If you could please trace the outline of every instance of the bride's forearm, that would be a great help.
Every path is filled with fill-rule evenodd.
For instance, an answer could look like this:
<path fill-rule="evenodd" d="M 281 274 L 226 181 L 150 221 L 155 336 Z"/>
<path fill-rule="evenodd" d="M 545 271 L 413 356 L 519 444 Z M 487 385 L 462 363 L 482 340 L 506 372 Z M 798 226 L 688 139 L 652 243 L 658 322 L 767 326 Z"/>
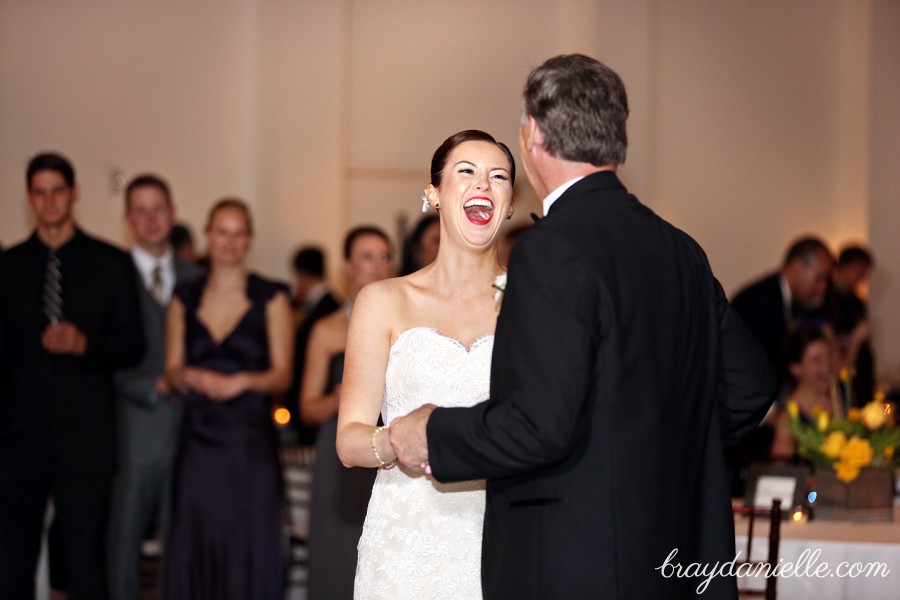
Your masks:
<path fill-rule="evenodd" d="M 389 433 L 386 428 L 376 433 L 376 426 L 357 422 L 347 424 L 338 431 L 336 447 L 339 458 L 345 467 L 381 467 L 385 464 L 390 464 L 396 457 L 389 440 Z M 375 447 L 373 451 L 373 441 Z"/>

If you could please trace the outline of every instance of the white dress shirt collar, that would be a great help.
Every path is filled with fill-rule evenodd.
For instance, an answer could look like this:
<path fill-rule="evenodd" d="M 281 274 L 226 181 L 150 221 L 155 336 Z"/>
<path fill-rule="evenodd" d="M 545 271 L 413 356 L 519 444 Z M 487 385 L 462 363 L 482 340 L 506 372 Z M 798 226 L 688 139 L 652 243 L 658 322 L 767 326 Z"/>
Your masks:
<path fill-rule="evenodd" d="M 782 295 L 785 323 L 790 323 L 792 316 L 792 296 L 790 286 L 783 274 L 778 276 Z"/>
<path fill-rule="evenodd" d="M 174 254 L 172 248 L 168 248 L 161 257 L 157 258 L 139 246 L 136 245 L 131 248 L 131 254 L 145 288 L 149 290 L 152 286 L 153 276 L 153 272 L 158 264 L 161 268 L 161 273 L 163 284 L 163 300 L 168 303 L 175 285 L 174 258 Z"/>
<path fill-rule="evenodd" d="M 559 197 L 573 185 L 582 179 L 585 176 L 580 176 L 567 181 L 555 189 L 543 199 L 544 216 L 547 216 L 551 207 Z"/>

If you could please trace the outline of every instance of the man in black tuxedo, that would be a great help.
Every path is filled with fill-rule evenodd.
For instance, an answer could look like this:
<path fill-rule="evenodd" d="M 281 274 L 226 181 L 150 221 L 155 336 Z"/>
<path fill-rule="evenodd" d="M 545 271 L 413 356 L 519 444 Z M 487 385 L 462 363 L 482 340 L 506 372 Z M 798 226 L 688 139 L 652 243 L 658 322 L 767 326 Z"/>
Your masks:
<path fill-rule="evenodd" d="M 546 216 L 523 234 L 513 249 L 495 338 L 490 399 L 469 409 L 425 406 L 391 423 L 390 438 L 402 463 L 410 469 L 429 468 L 440 482 L 488 478 L 482 564 L 483 591 L 486 599 L 682 598 L 696 595 L 706 577 L 676 577 L 675 564 L 727 562 L 735 557 L 734 534 L 723 448 L 757 425 L 771 402 L 775 385 L 763 353 L 730 307 L 699 245 L 630 196 L 615 174 L 625 157 L 627 101 L 622 81 L 611 69 L 581 54 L 551 58 L 529 75 L 519 145 L 528 178 L 543 200 Z M 734 577 L 710 577 L 706 598 L 737 598 Z"/>
<path fill-rule="evenodd" d="M 125 217 L 135 241 L 130 253 L 136 270 L 135 284 L 140 302 L 141 317 L 146 339 L 146 351 L 142 360 L 135 366 L 116 373 L 119 458 L 114 487 L 108 555 L 111 600 L 135 600 L 139 595 L 139 569 L 142 543 L 147 532 L 158 527 L 162 538 L 166 538 L 171 510 L 171 473 L 177 446 L 181 407 L 172 396 L 173 390 L 164 375 L 166 309 L 175 285 L 202 276 L 203 270 L 194 263 L 178 259 L 169 240 L 175 213 L 168 184 L 156 175 L 147 174 L 134 177 L 125 190 Z"/>
<path fill-rule="evenodd" d="M 815 237 L 803 237 L 792 243 L 785 256 L 781 269 L 750 284 L 738 292 L 732 300 L 733 309 L 741 316 L 749 330 L 760 343 L 774 368 L 779 369 L 781 347 L 789 326 L 795 320 L 807 320 L 822 324 L 825 315 L 821 313 L 834 263 L 831 253 L 823 242 Z"/>
<path fill-rule="evenodd" d="M 132 262 L 125 253 L 84 233 L 76 225 L 71 208 L 79 196 L 71 163 L 57 154 L 40 154 L 30 161 L 26 176 L 28 198 L 36 219 L 36 229 L 29 239 L 0 256 L 0 425 L 0 598 L 34 598 L 34 579 L 47 500 L 52 497 L 70 600 L 107 598 L 105 545 L 112 479 L 116 461 L 116 438 L 113 371 L 137 362 L 145 350 Z"/>

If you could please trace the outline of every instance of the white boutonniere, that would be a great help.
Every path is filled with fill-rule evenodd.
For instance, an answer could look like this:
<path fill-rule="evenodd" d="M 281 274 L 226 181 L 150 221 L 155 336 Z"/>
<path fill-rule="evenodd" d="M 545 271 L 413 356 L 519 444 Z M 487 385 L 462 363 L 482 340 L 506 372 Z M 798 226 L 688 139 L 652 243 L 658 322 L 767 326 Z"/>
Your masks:
<path fill-rule="evenodd" d="M 494 297 L 495 302 L 500 302 L 505 292 L 507 283 L 507 273 L 502 273 L 496 277 L 492 285 L 495 290 Z"/>

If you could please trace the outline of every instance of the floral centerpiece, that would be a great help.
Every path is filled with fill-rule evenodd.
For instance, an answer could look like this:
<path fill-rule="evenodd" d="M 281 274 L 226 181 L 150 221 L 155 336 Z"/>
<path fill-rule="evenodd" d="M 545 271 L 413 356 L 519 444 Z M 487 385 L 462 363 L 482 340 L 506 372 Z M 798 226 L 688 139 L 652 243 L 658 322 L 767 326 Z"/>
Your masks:
<path fill-rule="evenodd" d="M 887 467 L 900 466 L 900 430 L 897 426 L 896 411 L 894 404 L 885 401 L 884 392 L 878 392 L 873 400 L 861 408 L 847 408 L 845 417 L 830 418 L 827 412 L 818 411 L 810 423 L 801 420 L 797 403 L 792 399 L 786 404 L 789 417 L 786 426 L 796 439 L 800 456 L 818 466 L 833 468 L 838 479 L 846 483 L 854 482 L 863 467 Z M 845 388 L 849 388 L 850 375 L 842 371 L 841 380 Z M 835 405 L 833 414 L 838 415 L 836 396 L 833 389 L 832 400 Z"/>

